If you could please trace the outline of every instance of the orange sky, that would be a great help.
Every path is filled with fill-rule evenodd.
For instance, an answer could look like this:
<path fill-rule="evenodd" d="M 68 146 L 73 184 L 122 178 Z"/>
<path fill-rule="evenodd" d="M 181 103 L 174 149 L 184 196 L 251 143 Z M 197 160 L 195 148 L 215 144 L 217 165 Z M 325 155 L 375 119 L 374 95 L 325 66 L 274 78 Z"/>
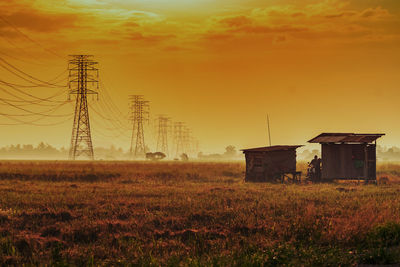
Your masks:
<path fill-rule="evenodd" d="M 272 140 L 274 144 L 302 144 L 321 132 L 383 132 L 388 135 L 379 142 L 384 145 L 400 145 L 399 101 L 400 93 L 400 2 L 396 0 L 350 0 L 346 1 L 274 0 L 63 0 L 56 1 L 46 0 L 27 1 L 18 0 L 1 0 L 0 13 L 4 20 L 0 20 L 0 56 L 21 69 L 43 80 L 49 80 L 66 70 L 68 54 L 93 54 L 100 64 L 100 75 L 113 101 L 124 114 L 128 112 L 127 95 L 132 94 L 144 94 L 151 103 L 151 115 L 168 114 L 173 120 L 186 122 L 200 142 L 201 150 L 208 152 L 220 152 L 228 144 L 243 148 L 267 145 L 266 114 L 270 113 L 272 128 Z M 0 145 L 46 142 L 59 146 L 69 146 L 72 120 L 53 127 L 2 125 Z M 118 131 L 106 129 L 105 122 L 94 114 L 93 141 L 95 146 L 129 146 L 129 137 L 108 138 L 101 135 L 116 136 Z M 54 94 L 57 89 L 45 88 L 27 89 L 34 95 L 47 96 Z M 1 68 L 0 73 L 4 80 L 23 83 Z M 8 114 L 21 114 L 19 110 L 2 105 L 0 109 Z M 72 106 L 68 104 L 58 113 L 63 114 L 72 112 Z M 45 123 L 60 122 L 62 118 L 50 118 L 39 122 Z M 5 124 L 14 122 L 0 115 L 0 123 Z M 16 29 L 30 37 L 31 41 L 16 31 Z M 148 138 L 149 145 L 154 147 L 154 142 Z M 67 99 L 67 93 L 58 99 Z"/>

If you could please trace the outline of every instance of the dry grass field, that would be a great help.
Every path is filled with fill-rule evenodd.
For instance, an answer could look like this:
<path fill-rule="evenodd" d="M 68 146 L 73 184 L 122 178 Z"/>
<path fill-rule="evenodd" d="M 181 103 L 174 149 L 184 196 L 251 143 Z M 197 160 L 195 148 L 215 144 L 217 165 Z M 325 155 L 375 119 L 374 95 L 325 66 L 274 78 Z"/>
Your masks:
<path fill-rule="evenodd" d="M 400 165 L 379 165 L 379 176 L 388 177 L 381 180 L 379 185 L 366 185 L 354 183 L 319 184 L 255 184 L 243 182 L 244 165 L 240 163 L 171 163 L 87 162 L 3 161 L 0 165 L 0 265 L 46 265 L 59 266 L 74 265 L 89 266 L 94 265 L 133 266 L 283 266 L 354 266 L 358 264 L 391 264 L 400 262 Z"/>

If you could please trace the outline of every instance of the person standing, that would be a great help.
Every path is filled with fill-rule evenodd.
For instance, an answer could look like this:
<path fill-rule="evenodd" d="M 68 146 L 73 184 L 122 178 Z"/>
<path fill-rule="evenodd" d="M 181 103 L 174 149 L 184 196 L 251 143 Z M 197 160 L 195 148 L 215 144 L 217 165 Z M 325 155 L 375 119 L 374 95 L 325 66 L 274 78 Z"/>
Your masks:
<path fill-rule="evenodd" d="M 316 155 L 315 155 L 313 160 L 311 161 L 309 165 L 312 167 L 313 167 L 315 175 L 315 180 L 319 181 L 320 179 L 321 181 L 321 159 Z"/>

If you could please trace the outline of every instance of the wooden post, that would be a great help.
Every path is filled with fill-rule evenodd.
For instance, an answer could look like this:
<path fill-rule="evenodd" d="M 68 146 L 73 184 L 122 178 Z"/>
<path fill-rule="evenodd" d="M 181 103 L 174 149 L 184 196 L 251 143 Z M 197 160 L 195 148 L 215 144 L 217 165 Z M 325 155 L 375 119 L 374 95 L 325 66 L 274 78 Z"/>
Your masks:
<path fill-rule="evenodd" d="M 270 127 L 269 115 L 267 115 L 267 119 L 268 129 L 269 145 L 270 146 L 272 146 L 271 140 L 271 136 Z"/>

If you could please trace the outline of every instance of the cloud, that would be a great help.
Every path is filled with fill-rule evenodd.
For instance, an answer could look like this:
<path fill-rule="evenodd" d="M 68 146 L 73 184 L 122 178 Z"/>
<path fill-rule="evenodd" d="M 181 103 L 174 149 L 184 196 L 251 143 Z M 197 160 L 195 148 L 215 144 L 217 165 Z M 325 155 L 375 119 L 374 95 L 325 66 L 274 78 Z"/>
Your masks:
<path fill-rule="evenodd" d="M 191 50 L 185 47 L 179 46 L 168 46 L 164 48 L 163 51 L 170 52 L 177 52 L 187 51 Z"/>
<path fill-rule="evenodd" d="M 330 19 L 341 18 L 348 17 L 352 17 L 358 14 L 356 13 L 358 12 L 350 11 L 344 11 L 344 12 L 333 14 L 329 14 L 324 16 L 325 18 Z"/>
<path fill-rule="evenodd" d="M 112 44 L 118 42 L 125 48 L 148 46 L 161 51 L 179 51 L 183 47 L 190 46 L 190 50 L 208 48 L 214 45 L 219 46 L 223 51 L 223 46 L 231 47 L 236 46 L 239 50 L 241 45 L 246 46 L 250 49 L 254 46 L 265 48 L 275 46 L 318 45 L 319 41 L 332 44 L 377 40 L 387 40 L 386 35 L 392 38 L 397 34 L 393 28 L 393 21 L 395 17 L 386 9 L 380 6 L 360 7 L 356 5 L 350 5 L 348 1 L 334 0 L 312 1 L 314 4 L 306 4 L 311 1 L 297 1 L 289 5 L 280 4 L 261 7 L 261 1 L 257 3 L 253 2 L 246 8 L 227 11 L 223 10 L 215 10 L 207 14 L 201 13 L 189 18 L 158 10 L 158 13 L 137 10 L 132 6 L 127 8 L 123 5 L 112 5 L 101 0 L 98 5 L 81 4 L 79 0 L 74 0 L 72 5 L 53 5 L 44 0 L 31 1 L 27 0 L 3 0 L 0 4 L 0 9 L 4 17 L 17 27 L 23 29 L 27 34 L 38 33 L 39 39 L 54 38 L 46 33 L 62 33 L 57 36 L 66 36 L 59 42 L 74 42 L 78 40 L 99 40 L 98 45 L 104 45 L 111 44 L 106 40 L 112 40 Z M 0 31 L 5 34 L 12 34 L 12 28 L 0 23 Z"/>
<path fill-rule="evenodd" d="M 277 36 L 275 39 L 275 43 L 283 43 L 287 41 L 287 37 L 285 36 L 279 35 L 281 36 Z"/>
<path fill-rule="evenodd" d="M 391 16 L 389 11 L 381 7 L 378 7 L 374 8 L 369 8 L 364 10 L 360 13 L 360 17 L 362 18 L 366 18 L 381 19 L 390 18 Z"/>
<path fill-rule="evenodd" d="M 124 22 L 123 26 L 130 27 L 139 27 L 140 25 L 139 24 L 135 22 L 130 21 L 125 23 Z"/>
<path fill-rule="evenodd" d="M 5 27 L 0 27 L 0 37 L 13 38 L 19 36 L 19 34 L 15 31 L 9 29 Z"/>
<path fill-rule="evenodd" d="M 144 34 L 139 32 L 133 32 L 135 33 L 131 33 L 128 38 L 129 40 L 139 42 L 143 42 L 147 44 L 155 44 L 160 43 L 164 41 L 175 37 L 175 36 L 170 34 L 162 35 L 151 34 L 147 35 Z"/>
<path fill-rule="evenodd" d="M 272 27 L 261 25 L 247 25 L 249 26 L 244 26 L 239 28 L 230 30 L 230 32 L 253 34 L 261 34 L 282 33 L 290 33 L 297 32 L 305 31 L 309 30 L 305 27 L 299 27 L 288 25 L 284 25 L 280 26 Z"/>
<path fill-rule="evenodd" d="M 243 14 L 239 14 L 214 18 L 214 22 L 210 27 L 208 31 L 204 33 L 204 39 L 214 42 L 219 42 L 230 39 L 241 40 L 247 43 L 256 42 L 262 42 L 266 45 L 272 45 L 287 44 L 291 42 L 296 43 L 296 40 L 300 40 L 305 45 L 304 41 L 309 41 L 314 44 L 319 40 L 323 41 L 331 39 L 331 43 L 347 43 L 351 41 L 357 42 L 362 41 L 368 42 L 372 40 L 384 40 L 384 38 L 370 38 L 373 36 L 392 35 L 384 25 L 375 23 L 376 20 L 387 20 L 392 19 L 390 12 L 382 7 L 373 7 L 362 9 L 349 8 L 348 3 L 344 1 L 330 0 L 327 0 L 316 3 L 303 6 L 288 5 L 272 6 L 265 8 L 256 8 Z"/>
<path fill-rule="evenodd" d="M 52 14 L 42 13 L 38 11 L 34 10 L 21 10 L 2 17 L 16 27 L 38 32 L 52 32 L 57 31 L 68 28 L 75 28 L 78 16 L 74 14 Z"/>
<path fill-rule="evenodd" d="M 203 39 L 210 41 L 217 41 L 219 42 L 228 40 L 233 38 L 234 37 L 230 34 L 224 33 L 218 33 L 208 32 L 203 35 Z"/>
<path fill-rule="evenodd" d="M 229 27 L 240 27 L 246 25 L 252 24 L 253 22 L 249 17 L 245 16 L 241 15 L 243 16 L 228 17 L 220 20 L 220 23 Z"/>
<path fill-rule="evenodd" d="M 373 19 L 375 20 L 380 19 L 387 19 L 391 17 L 390 13 L 388 10 L 384 9 L 381 7 L 378 7 L 374 8 L 369 8 L 359 11 L 350 10 L 342 11 L 338 13 L 324 15 L 325 18 L 330 19 L 339 19 L 337 18 L 344 19 L 350 19 L 354 21 L 358 20 Z"/>
<path fill-rule="evenodd" d="M 302 12 L 294 12 L 296 13 L 292 13 L 290 16 L 293 18 L 302 17 L 306 16 L 306 14 Z"/>
<path fill-rule="evenodd" d="M 29 31 L 47 33 L 60 31 L 67 28 L 75 28 L 78 23 L 79 18 L 78 15 L 72 13 L 58 12 L 50 12 L 46 10 L 41 10 L 34 7 L 35 1 L 24 1 L 10 0 L 4 1 L 4 0 L 0 2 L 0 14 L 2 19 L 0 22 L 0 28 L 14 30 L 13 27 L 24 29 Z"/>

